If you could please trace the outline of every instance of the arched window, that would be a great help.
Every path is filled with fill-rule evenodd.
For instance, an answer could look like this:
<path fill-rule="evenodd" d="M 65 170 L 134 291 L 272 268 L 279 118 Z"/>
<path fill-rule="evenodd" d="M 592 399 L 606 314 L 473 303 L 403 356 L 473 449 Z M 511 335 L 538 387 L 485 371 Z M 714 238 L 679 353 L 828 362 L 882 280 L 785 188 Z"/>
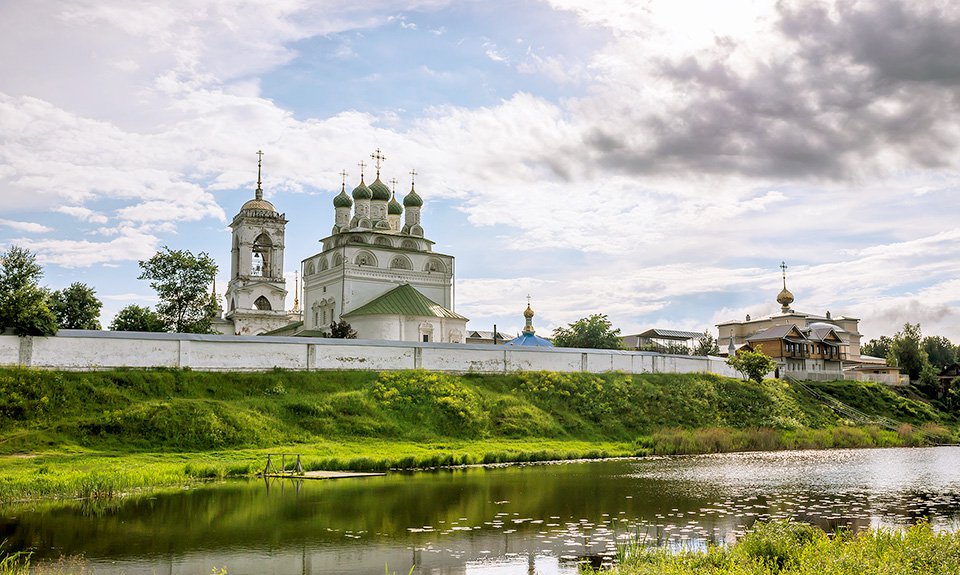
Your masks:
<path fill-rule="evenodd" d="M 395 269 L 403 269 L 408 270 L 412 269 L 412 265 L 410 261 L 406 257 L 402 256 L 396 256 L 391 260 L 390 268 Z"/>
<path fill-rule="evenodd" d="M 268 299 L 264 296 L 260 296 L 254 301 L 254 305 L 256 309 L 261 310 L 271 310 L 272 308 L 270 303 Z"/>
<path fill-rule="evenodd" d="M 437 259 L 431 258 L 426 264 L 423 271 L 434 272 L 447 272 L 446 267 L 443 262 Z"/>
<path fill-rule="evenodd" d="M 419 248 L 418 244 L 415 241 L 408 239 L 402 241 L 401 248 L 403 249 L 414 250 L 418 250 Z"/>
<path fill-rule="evenodd" d="M 334 256 L 333 265 L 335 266 L 339 266 L 343 264 L 344 260 L 343 256 L 341 254 L 337 254 Z"/>
<path fill-rule="evenodd" d="M 393 245 L 389 239 L 381 236 L 376 238 L 374 243 L 377 245 L 391 246 Z"/>
<path fill-rule="evenodd" d="M 372 266 L 376 267 L 378 265 L 377 261 L 375 257 L 372 253 L 365 251 L 361 251 L 355 256 L 354 263 L 359 266 Z"/>
<path fill-rule="evenodd" d="M 270 257 L 272 253 L 273 243 L 269 236 L 265 233 L 261 233 L 254 241 L 252 249 L 251 271 L 250 276 L 268 277 L 272 277 L 272 274 Z"/>
<path fill-rule="evenodd" d="M 321 258 L 320 260 L 319 267 L 319 271 L 324 271 L 328 269 L 329 269 L 329 267 L 326 258 Z"/>
<path fill-rule="evenodd" d="M 364 238 L 360 236 L 351 236 L 350 238 L 350 242 L 353 243 L 361 244 L 365 244 L 366 242 Z"/>
<path fill-rule="evenodd" d="M 314 275 L 316 272 L 316 267 L 314 263 L 310 262 L 307 267 L 306 274 L 309 275 Z"/>

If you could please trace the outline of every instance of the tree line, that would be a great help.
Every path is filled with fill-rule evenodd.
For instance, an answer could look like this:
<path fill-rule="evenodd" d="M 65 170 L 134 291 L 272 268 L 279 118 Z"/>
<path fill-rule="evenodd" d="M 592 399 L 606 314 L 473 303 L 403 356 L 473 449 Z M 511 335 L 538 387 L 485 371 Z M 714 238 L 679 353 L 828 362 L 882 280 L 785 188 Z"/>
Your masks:
<path fill-rule="evenodd" d="M 184 333 L 210 333 L 212 320 L 219 313 L 220 307 L 215 295 L 207 291 L 217 272 L 216 262 L 205 252 L 195 255 L 186 250 L 173 250 L 165 247 L 149 259 L 138 261 L 142 272 L 138 279 L 148 280 L 159 298 L 155 309 L 137 305 L 129 305 L 118 312 L 108 328 L 115 331 L 177 332 Z M 8 328 L 18 335 L 52 336 L 59 329 L 102 329 L 99 320 L 102 304 L 94 288 L 78 281 L 61 290 L 52 290 L 40 285 L 43 271 L 34 254 L 24 248 L 15 245 L 0 255 L 0 328 Z"/>

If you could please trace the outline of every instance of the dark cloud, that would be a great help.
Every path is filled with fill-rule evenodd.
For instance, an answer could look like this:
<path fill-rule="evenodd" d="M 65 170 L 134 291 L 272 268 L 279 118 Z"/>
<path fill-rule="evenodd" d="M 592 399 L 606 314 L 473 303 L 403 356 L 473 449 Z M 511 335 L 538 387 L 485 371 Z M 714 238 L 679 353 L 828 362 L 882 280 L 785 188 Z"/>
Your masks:
<path fill-rule="evenodd" d="M 776 179 L 841 180 L 902 168 L 939 168 L 953 165 L 957 156 L 957 124 L 960 102 L 956 89 L 960 82 L 960 15 L 950 9 L 884 0 L 865 2 L 840 2 L 834 7 L 810 2 L 780 3 L 778 28 L 770 33 L 783 34 L 782 48 L 745 74 L 730 62 L 737 45 L 728 39 L 720 39 L 713 50 L 679 59 L 656 61 L 660 81 L 668 82 L 680 97 L 662 110 L 630 110 L 590 132 L 583 140 L 593 156 L 602 164 L 635 173 L 720 173 Z"/>

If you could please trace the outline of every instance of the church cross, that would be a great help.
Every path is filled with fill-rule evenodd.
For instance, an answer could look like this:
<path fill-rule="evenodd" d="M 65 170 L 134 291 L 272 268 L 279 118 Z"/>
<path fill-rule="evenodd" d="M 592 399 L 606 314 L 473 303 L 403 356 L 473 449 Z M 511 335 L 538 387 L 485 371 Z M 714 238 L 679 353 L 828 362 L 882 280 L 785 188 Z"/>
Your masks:
<path fill-rule="evenodd" d="M 397 180 L 396 178 L 392 178 L 390 181 L 392 185 L 392 190 L 394 193 L 395 195 L 395 190 L 397 182 Z"/>
<path fill-rule="evenodd" d="M 375 160 L 375 164 L 377 176 L 379 179 L 381 164 L 386 158 L 381 152 L 381 151 L 378 147 L 373 155 L 371 153 L 371 158 Z"/>
<path fill-rule="evenodd" d="M 342 190 L 345 190 L 345 184 L 346 178 L 348 174 L 345 170 L 341 170 L 340 174 L 342 178 Z"/>
<path fill-rule="evenodd" d="M 785 263 L 786 262 L 782 261 L 780 266 L 779 266 L 782 271 L 784 284 L 784 288 L 786 287 L 785 284 L 785 274 L 788 267 Z"/>
<path fill-rule="evenodd" d="M 358 163 L 359 168 L 360 166 L 361 174 L 361 181 L 363 181 L 363 176 L 364 176 L 363 172 L 366 165 L 363 161 L 362 161 Z"/>
<path fill-rule="evenodd" d="M 261 178 L 262 158 L 263 154 L 262 150 L 258 150 L 257 154 L 258 156 L 258 176 L 256 192 L 256 199 L 262 199 L 262 187 Z"/>
<path fill-rule="evenodd" d="M 530 307 L 531 301 L 531 296 L 529 294 L 525 297 L 527 297 L 528 305 L 528 307 Z"/>
<path fill-rule="evenodd" d="M 414 169 L 409 172 L 411 176 L 411 188 L 413 188 L 415 181 L 415 177 L 417 174 L 416 170 Z"/>

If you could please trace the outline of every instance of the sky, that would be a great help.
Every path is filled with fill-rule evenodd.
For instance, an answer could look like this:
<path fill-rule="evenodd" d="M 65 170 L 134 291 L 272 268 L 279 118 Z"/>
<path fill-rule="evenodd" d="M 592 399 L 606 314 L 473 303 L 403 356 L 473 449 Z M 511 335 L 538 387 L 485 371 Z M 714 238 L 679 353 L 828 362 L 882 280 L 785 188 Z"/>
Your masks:
<path fill-rule="evenodd" d="M 137 264 L 163 247 L 209 253 L 219 263 L 218 292 L 229 280 L 230 221 L 256 187 L 257 151 L 262 149 L 264 195 L 288 216 L 285 263 L 292 307 L 294 272 L 330 232 L 343 169 L 351 190 L 374 149 L 384 151 L 382 178 L 404 195 L 415 169 L 425 231 L 439 252 L 456 256 L 456 311 L 470 318 L 468 329 L 519 331 L 529 293 L 539 334 L 601 312 L 626 335 L 653 327 L 713 332 L 717 322 L 777 312 L 783 260 L 796 311 L 859 317 L 865 341 L 919 322 L 924 333 L 960 340 L 960 6 L 950 1 L 551 0 L 272 1 L 0 0 L 0 248 L 17 244 L 36 252 L 51 290 L 79 281 L 92 286 L 104 303 L 104 326 L 123 306 L 157 301 Z"/>

